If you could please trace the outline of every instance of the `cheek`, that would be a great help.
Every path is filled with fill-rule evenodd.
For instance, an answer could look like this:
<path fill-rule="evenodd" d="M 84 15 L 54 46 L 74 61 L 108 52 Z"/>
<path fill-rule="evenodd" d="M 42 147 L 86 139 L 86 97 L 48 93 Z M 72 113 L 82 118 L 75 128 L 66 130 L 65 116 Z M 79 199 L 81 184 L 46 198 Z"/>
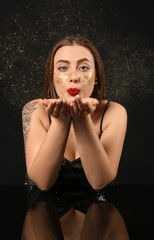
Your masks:
<path fill-rule="evenodd" d="M 66 81 L 68 77 L 68 74 L 58 74 L 54 76 L 54 81 L 56 85 L 56 83 L 60 84 Z"/>
<path fill-rule="evenodd" d="M 84 84 L 90 83 L 89 84 L 94 82 L 94 75 L 95 77 L 94 71 L 93 73 L 85 74 L 84 73 L 81 77 L 81 82 Z"/>
<path fill-rule="evenodd" d="M 93 74 L 89 74 L 87 77 L 87 74 L 83 76 L 81 82 L 82 80 L 83 85 L 82 83 L 82 90 L 83 96 L 81 97 L 85 98 L 90 97 L 93 91 L 94 87 L 94 79 L 95 75 Z"/>

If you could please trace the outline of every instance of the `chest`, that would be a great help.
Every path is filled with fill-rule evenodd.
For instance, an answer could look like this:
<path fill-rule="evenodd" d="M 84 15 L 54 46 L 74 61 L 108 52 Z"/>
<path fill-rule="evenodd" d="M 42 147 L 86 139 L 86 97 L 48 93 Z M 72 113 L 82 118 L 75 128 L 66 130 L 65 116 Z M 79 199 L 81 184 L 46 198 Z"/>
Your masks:
<path fill-rule="evenodd" d="M 78 150 L 78 146 L 73 125 L 71 125 L 70 130 L 67 141 L 64 154 L 64 157 L 70 161 L 72 161 L 80 157 L 79 151 Z M 98 136 L 100 131 L 100 126 L 99 121 L 95 121 L 93 124 L 93 129 L 96 133 Z"/>

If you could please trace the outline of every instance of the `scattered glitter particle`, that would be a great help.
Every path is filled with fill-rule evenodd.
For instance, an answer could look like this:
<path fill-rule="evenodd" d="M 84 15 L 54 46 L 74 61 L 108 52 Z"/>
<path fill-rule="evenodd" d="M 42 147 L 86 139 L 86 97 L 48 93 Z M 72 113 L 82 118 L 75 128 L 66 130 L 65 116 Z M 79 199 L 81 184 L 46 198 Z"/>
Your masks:
<path fill-rule="evenodd" d="M 71 1 L 62 0 L 57 2 L 48 0 L 42 2 L 39 0 L 37 5 L 32 1 L 28 1 L 25 6 L 18 2 L 16 7 L 9 14 L 9 7 L 6 11 L 6 14 L 1 19 L 2 32 L 0 36 L 1 60 L 1 70 L 0 79 L 2 85 L 0 89 L 3 96 L 13 108 L 16 111 L 20 113 L 21 109 L 26 102 L 39 97 L 42 90 L 44 70 L 46 60 L 54 44 L 63 37 L 73 34 L 79 34 L 85 36 L 95 44 L 99 51 L 103 61 L 105 70 L 107 94 L 109 98 L 127 105 L 128 107 L 132 105 L 135 98 L 140 98 L 153 95 L 152 78 L 153 78 L 152 65 L 153 51 L 150 40 L 138 32 L 133 32 L 120 30 L 120 26 L 124 25 L 123 21 L 119 23 L 120 16 L 124 16 L 123 10 L 117 10 L 111 1 L 84 1 L 81 5 L 80 1 Z"/>

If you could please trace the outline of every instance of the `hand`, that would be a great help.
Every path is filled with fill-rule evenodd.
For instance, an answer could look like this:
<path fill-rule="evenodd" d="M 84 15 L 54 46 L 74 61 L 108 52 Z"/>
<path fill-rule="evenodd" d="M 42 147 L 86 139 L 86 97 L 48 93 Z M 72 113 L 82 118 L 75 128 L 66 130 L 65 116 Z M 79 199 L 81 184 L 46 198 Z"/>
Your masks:
<path fill-rule="evenodd" d="M 43 101 L 42 99 L 42 103 L 45 107 L 46 105 L 46 110 L 48 115 L 50 115 L 55 118 L 61 119 L 70 117 L 70 112 L 69 108 L 70 108 L 68 103 L 67 102 L 60 99 L 44 99 Z"/>
<path fill-rule="evenodd" d="M 81 100 L 81 98 L 78 94 L 72 101 L 70 104 L 70 110 L 71 116 L 75 118 L 76 117 L 82 117 L 88 115 L 86 114 L 91 114 L 96 108 L 96 107 L 99 102 L 97 99 L 91 98 L 86 98 Z"/>

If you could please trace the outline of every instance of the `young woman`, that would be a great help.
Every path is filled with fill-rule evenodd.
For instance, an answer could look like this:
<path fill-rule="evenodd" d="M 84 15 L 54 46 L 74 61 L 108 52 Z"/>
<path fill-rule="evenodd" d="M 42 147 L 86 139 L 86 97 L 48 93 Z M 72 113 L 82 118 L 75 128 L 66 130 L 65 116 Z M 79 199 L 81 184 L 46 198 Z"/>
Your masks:
<path fill-rule="evenodd" d="M 29 181 L 43 191 L 47 191 L 53 187 L 59 182 L 63 185 L 73 185 L 77 184 L 81 187 L 85 185 L 94 190 L 100 190 L 114 180 L 116 176 L 125 138 L 127 122 L 127 114 L 125 108 L 118 103 L 107 100 L 105 91 L 104 72 L 102 62 L 98 52 L 93 44 L 88 40 L 82 37 L 67 37 L 56 44 L 49 56 L 46 65 L 43 92 L 43 99 L 38 99 L 31 101 L 24 106 L 23 111 L 23 131 L 24 137 L 27 172 Z"/>

